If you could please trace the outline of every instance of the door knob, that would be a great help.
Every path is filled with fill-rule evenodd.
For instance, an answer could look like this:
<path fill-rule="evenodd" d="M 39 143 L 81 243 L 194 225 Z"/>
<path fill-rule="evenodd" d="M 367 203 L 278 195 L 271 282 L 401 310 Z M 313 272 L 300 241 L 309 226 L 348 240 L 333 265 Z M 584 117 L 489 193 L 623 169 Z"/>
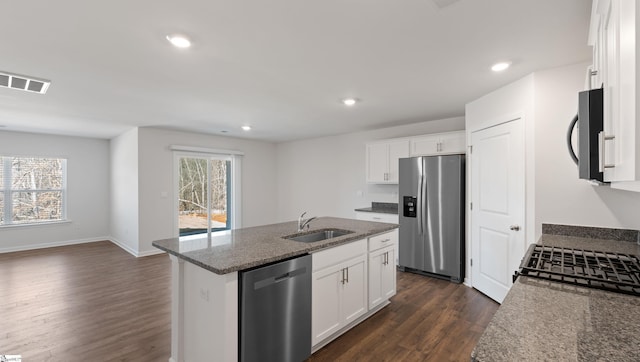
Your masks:
<path fill-rule="evenodd" d="M 518 231 L 520 230 L 520 226 L 516 225 L 511 225 L 510 228 L 510 230 Z"/>

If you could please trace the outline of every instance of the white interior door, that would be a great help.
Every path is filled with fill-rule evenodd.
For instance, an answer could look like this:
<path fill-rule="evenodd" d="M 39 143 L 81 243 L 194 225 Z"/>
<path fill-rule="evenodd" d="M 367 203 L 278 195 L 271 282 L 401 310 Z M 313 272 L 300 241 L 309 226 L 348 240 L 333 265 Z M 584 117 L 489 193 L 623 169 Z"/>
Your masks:
<path fill-rule="evenodd" d="M 512 121 L 472 133 L 471 174 L 471 194 L 472 208 L 471 212 L 472 286 L 498 302 L 502 302 L 512 284 L 512 275 L 518 268 L 525 251 L 524 225 L 525 209 L 525 169 L 523 119 L 517 119 Z"/>

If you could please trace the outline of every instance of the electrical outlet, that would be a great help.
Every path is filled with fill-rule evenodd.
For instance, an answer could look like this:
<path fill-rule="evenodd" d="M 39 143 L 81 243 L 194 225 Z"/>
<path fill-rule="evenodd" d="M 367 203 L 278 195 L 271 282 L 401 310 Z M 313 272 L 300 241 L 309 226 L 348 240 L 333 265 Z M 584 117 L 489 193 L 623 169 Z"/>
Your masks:
<path fill-rule="evenodd" d="M 201 299 L 202 299 L 208 302 L 209 300 L 209 290 L 207 289 L 200 289 L 200 295 Z"/>

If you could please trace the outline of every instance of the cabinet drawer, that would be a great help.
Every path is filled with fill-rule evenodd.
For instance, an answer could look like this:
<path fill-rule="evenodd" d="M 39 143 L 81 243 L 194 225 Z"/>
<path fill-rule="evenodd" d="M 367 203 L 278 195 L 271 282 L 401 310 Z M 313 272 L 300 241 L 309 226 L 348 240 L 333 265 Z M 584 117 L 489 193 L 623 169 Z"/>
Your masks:
<path fill-rule="evenodd" d="M 361 220 L 372 221 L 379 222 L 392 223 L 399 224 L 399 218 L 398 214 L 373 213 L 369 212 L 361 212 L 356 211 L 356 219 Z"/>
<path fill-rule="evenodd" d="M 379 249 L 383 247 L 394 245 L 398 242 L 398 231 L 397 229 L 390 232 L 370 237 L 369 240 L 369 251 L 373 251 Z"/>
<path fill-rule="evenodd" d="M 313 267 L 313 271 L 317 271 L 332 265 L 338 264 L 342 262 L 367 253 L 367 240 L 363 239 L 334 247 L 314 253 L 312 255 Z"/>

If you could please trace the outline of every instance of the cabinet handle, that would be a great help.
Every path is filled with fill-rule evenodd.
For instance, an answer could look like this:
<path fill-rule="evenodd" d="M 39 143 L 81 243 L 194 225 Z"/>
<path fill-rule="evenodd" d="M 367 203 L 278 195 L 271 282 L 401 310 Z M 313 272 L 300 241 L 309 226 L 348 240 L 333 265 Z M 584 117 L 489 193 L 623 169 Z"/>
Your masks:
<path fill-rule="evenodd" d="M 376 220 L 381 220 L 381 218 L 379 217 L 374 217 L 371 219 Z"/>
<path fill-rule="evenodd" d="M 599 172 L 604 172 L 605 167 L 606 168 L 612 168 L 616 166 L 612 164 L 606 164 L 605 149 L 606 149 L 605 145 L 605 141 L 615 139 L 615 136 L 611 135 L 605 135 L 604 131 L 600 131 L 598 135 L 599 157 L 600 155 L 599 162 Z"/>
<path fill-rule="evenodd" d="M 442 150 L 442 144 L 443 143 L 439 142 L 437 144 L 437 152 L 441 152 Z"/>
<path fill-rule="evenodd" d="M 346 272 L 346 281 L 344 282 L 349 283 L 349 269 L 348 267 L 344 269 Z"/>
<path fill-rule="evenodd" d="M 387 264 L 386 257 L 386 253 L 384 253 L 383 256 L 382 261 L 382 265 L 386 265 Z"/>
<path fill-rule="evenodd" d="M 345 284 L 345 271 L 344 267 L 341 271 L 342 275 L 341 284 Z"/>
<path fill-rule="evenodd" d="M 391 240 L 392 239 L 388 238 L 380 241 L 383 242 L 381 243 L 387 242 Z"/>

